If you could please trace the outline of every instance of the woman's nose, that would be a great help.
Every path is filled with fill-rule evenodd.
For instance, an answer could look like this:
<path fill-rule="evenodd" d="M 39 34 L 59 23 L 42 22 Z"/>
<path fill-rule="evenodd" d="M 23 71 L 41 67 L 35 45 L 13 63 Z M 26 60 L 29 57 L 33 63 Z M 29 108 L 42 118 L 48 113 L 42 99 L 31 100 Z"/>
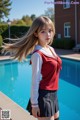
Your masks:
<path fill-rule="evenodd" d="M 50 32 L 47 32 L 47 35 L 50 36 Z"/>

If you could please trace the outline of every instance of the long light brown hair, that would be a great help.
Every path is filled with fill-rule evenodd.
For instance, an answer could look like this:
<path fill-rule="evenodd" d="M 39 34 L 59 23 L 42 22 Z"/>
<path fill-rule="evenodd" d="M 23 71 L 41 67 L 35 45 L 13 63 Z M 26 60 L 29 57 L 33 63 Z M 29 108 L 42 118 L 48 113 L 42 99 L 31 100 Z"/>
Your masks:
<path fill-rule="evenodd" d="M 5 43 L 2 47 L 4 48 L 2 49 L 13 53 L 11 56 L 12 58 L 17 59 L 20 61 L 23 59 L 25 59 L 34 49 L 35 45 L 39 44 L 38 43 L 38 39 L 35 35 L 34 33 L 36 33 L 40 32 L 43 27 L 49 25 L 50 25 L 53 31 L 53 34 L 55 34 L 55 28 L 53 23 L 48 17 L 44 16 L 39 16 L 41 17 L 36 18 L 33 22 L 29 30 L 28 30 L 27 34 L 26 34 L 22 37 L 18 39 L 14 39 L 18 41 L 12 44 L 7 44 Z M 53 38 L 52 37 L 50 44 L 53 42 Z"/>

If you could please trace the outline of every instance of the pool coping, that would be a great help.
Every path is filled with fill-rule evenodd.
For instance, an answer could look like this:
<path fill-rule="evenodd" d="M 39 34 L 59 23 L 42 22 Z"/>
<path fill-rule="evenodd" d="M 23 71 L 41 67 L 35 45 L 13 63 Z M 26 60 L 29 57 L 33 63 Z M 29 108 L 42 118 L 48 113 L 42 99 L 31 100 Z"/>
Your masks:
<path fill-rule="evenodd" d="M 63 58 L 71 60 L 75 60 L 80 62 L 80 58 L 76 57 L 69 56 L 67 55 L 58 55 L 62 58 Z"/>
<path fill-rule="evenodd" d="M 10 56 L 0 56 L 0 61 L 9 60 L 10 60 Z"/>
<path fill-rule="evenodd" d="M 5 110 L 10 110 L 11 114 L 11 120 L 38 120 L 32 116 L 25 110 L 11 99 L 3 93 L 0 91 L 0 109 Z M 0 120 L 4 120 L 2 119 L 0 118 Z M 1 112 L 1 111 L 0 110 L 0 112 Z M 9 118 L 9 120 L 10 120 L 10 119 Z"/>

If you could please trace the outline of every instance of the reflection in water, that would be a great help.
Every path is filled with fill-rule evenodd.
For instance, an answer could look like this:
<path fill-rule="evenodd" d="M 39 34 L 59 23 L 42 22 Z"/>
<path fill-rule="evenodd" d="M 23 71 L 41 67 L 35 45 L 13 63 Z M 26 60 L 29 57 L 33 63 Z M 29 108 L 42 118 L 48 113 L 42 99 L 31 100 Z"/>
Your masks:
<path fill-rule="evenodd" d="M 75 61 L 64 59 L 62 59 L 63 63 L 62 61 L 62 70 L 60 74 L 60 78 L 70 83 L 79 87 L 80 87 L 80 62 L 79 61 Z"/>

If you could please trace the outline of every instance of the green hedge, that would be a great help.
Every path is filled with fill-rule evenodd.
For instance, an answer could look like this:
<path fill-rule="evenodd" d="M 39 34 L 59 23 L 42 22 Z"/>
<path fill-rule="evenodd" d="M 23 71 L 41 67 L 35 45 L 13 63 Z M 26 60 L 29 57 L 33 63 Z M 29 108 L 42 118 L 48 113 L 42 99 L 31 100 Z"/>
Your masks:
<path fill-rule="evenodd" d="M 0 37 L 0 54 L 2 49 L 3 48 L 1 48 L 3 40 L 1 34 Z"/>
<path fill-rule="evenodd" d="M 72 49 L 75 45 L 75 41 L 69 38 L 65 38 L 63 39 L 54 39 L 52 46 L 55 48 L 64 49 Z"/>
<path fill-rule="evenodd" d="M 2 42 L 3 40 L 1 34 L 0 36 L 0 48 L 2 44 Z"/>
<path fill-rule="evenodd" d="M 0 24 L 0 35 L 8 29 L 8 25 L 6 24 Z"/>
<path fill-rule="evenodd" d="M 31 26 L 26 26 L 22 25 L 24 26 L 20 25 L 11 25 L 10 28 L 10 37 L 13 38 L 18 38 L 22 36 L 27 32 L 30 27 Z M 2 35 L 3 39 L 8 38 L 9 38 L 9 28 L 7 24 L 2 25 L 4 24 L 0 24 L 0 34 Z"/>

